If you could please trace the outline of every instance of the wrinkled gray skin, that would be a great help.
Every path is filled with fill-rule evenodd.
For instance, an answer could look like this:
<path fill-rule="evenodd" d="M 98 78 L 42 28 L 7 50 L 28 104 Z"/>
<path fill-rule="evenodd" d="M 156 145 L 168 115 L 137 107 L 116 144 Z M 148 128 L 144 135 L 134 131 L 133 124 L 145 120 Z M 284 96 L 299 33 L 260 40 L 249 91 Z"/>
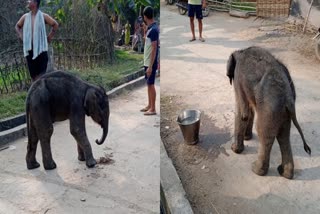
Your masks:
<path fill-rule="evenodd" d="M 108 133 L 109 109 L 109 104 L 108 97 L 104 89 L 89 84 L 69 73 L 58 71 L 45 74 L 34 83 L 29 90 L 26 102 L 27 128 L 28 132 L 28 143 L 26 161 L 28 169 L 33 169 L 40 166 L 36 159 L 36 152 L 39 139 L 41 145 L 44 168 L 48 170 L 56 168 L 56 164 L 52 158 L 50 141 L 53 131 L 53 123 L 56 121 L 70 120 L 70 131 L 77 143 L 78 153 L 78 160 L 85 161 L 88 167 L 94 167 L 97 161 L 93 158 L 91 146 L 86 133 L 85 122 L 85 115 L 91 116 L 92 119 L 102 127 L 103 131 L 101 139 L 95 141 L 99 145 L 103 143 Z"/>
<path fill-rule="evenodd" d="M 311 155 L 311 150 L 305 141 L 304 136 L 296 118 L 295 107 L 295 101 L 296 97 L 294 85 L 287 69 L 283 64 L 276 59 L 266 50 L 258 47 L 249 47 L 249 48 L 233 52 L 230 56 L 227 67 L 227 75 L 230 80 L 231 85 L 234 80 L 234 85 L 236 101 L 235 132 L 235 141 L 232 145 L 232 150 L 236 153 L 241 153 L 244 149 L 244 140 L 248 140 L 252 138 L 252 130 L 255 111 L 258 117 L 257 120 L 257 130 L 260 142 L 258 153 L 258 160 L 252 164 L 252 171 L 261 176 L 267 174 L 269 166 L 270 154 L 273 143 L 276 137 L 280 146 L 282 158 L 282 162 L 277 171 L 285 178 L 292 179 L 294 174 L 294 165 L 290 141 L 291 119 L 301 135 L 303 142 L 305 151 Z"/>

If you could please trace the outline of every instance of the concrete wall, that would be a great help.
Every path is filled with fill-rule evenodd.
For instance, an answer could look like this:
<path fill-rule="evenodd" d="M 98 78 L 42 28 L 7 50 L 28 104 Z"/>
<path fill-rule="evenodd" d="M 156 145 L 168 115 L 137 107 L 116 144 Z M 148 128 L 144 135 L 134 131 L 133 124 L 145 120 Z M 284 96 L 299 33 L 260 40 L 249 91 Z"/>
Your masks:
<path fill-rule="evenodd" d="M 312 0 L 293 0 L 292 2 L 291 11 L 291 15 L 296 16 L 301 16 L 304 18 L 306 18 L 310 7 L 310 4 Z M 318 28 L 319 26 L 320 28 L 320 0 L 314 0 L 308 22 L 309 23 Z"/>

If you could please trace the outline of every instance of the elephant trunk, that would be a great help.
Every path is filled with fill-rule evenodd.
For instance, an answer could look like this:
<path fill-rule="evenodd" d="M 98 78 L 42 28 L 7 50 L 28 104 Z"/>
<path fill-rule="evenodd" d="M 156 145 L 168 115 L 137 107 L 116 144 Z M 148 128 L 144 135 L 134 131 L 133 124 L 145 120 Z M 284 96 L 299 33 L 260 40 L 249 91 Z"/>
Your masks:
<path fill-rule="evenodd" d="M 107 136 L 108 132 L 108 122 L 109 118 L 107 118 L 103 120 L 102 124 L 103 132 L 102 136 L 100 140 L 99 141 L 97 138 L 96 143 L 99 145 L 103 144 Z"/>

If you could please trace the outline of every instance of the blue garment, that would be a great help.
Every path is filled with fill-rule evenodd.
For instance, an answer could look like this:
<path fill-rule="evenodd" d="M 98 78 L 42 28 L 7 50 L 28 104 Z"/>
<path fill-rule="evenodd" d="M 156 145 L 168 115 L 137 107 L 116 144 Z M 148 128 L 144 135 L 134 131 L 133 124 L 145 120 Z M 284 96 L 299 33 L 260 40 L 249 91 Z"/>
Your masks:
<path fill-rule="evenodd" d="M 199 19 L 203 19 L 202 10 L 202 5 L 196 5 L 188 4 L 188 16 L 190 17 L 194 17 L 195 13 L 196 14 L 196 18 Z"/>
<path fill-rule="evenodd" d="M 147 82 L 148 85 L 154 85 L 155 81 L 157 66 L 153 66 L 152 69 L 151 75 L 148 77 L 150 78 L 148 78 L 146 73 L 145 74 L 145 78 Z M 148 68 L 147 66 L 144 66 L 145 73 L 146 72 Z"/>

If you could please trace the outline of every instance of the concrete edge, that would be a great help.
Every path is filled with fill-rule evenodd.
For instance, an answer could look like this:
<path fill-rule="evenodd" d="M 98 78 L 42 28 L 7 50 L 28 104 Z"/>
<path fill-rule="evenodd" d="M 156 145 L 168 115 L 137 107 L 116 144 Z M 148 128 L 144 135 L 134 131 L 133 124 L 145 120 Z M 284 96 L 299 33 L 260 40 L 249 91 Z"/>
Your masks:
<path fill-rule="evenodd" d="M 0 147 L 4 146 L 4 145 L 16 140 L 22 137 L 27 136 L 27 128 L 25 123 L 14 128 L 1 132 L 0 133 Z"/>
<path fill-rule="evenodd" d="M 18 126 L 14 128 L 1 132 L 0 133 L 0 147 L 4 146 L 6 144 L 16 140 L 27 135 L 26 123 L 23 124 Z M 131 90 L 134 88 L 142 86 L 145 82 L 145 80 L 144 76 L 124 84 L 117 87 L 107 92 L 108 95 L 111 99 L 124 92 L 124 91 Z M 26 114 L 22 114 L 23 117 Z"/>
<path fill-rule="evenodd" d="M 23 113 L 7 118 L 1 119 L 0 122 L 0 132 L 2 132 L 18 126 L 25 123 L 26 122 L 25 113 Z"/>
<path fill-rule="evenodd" d="M 145 83 L 146 80 L 145 80 L 144 76 L 143 76 L 136 79 L 121 85 L 107 92 L 107 94 L 109 97 L 111 99 L 124 92 L 124 91 L 128 91 L 141 86 Z"/>
<path fill-rule="evenodd" d="M 161 139 L 160 146 L 160 181 L 161 189 L 163 192 L 164 199 L 162 198 L 163 207 L 167 208 L 166 213 L 179 214 L 193 214 L 191 206 L 186 196 L 186 193 L 183 187 L 180 179 L 172 163 L 172 160 L 168 156 L 165 148 Z"/>

